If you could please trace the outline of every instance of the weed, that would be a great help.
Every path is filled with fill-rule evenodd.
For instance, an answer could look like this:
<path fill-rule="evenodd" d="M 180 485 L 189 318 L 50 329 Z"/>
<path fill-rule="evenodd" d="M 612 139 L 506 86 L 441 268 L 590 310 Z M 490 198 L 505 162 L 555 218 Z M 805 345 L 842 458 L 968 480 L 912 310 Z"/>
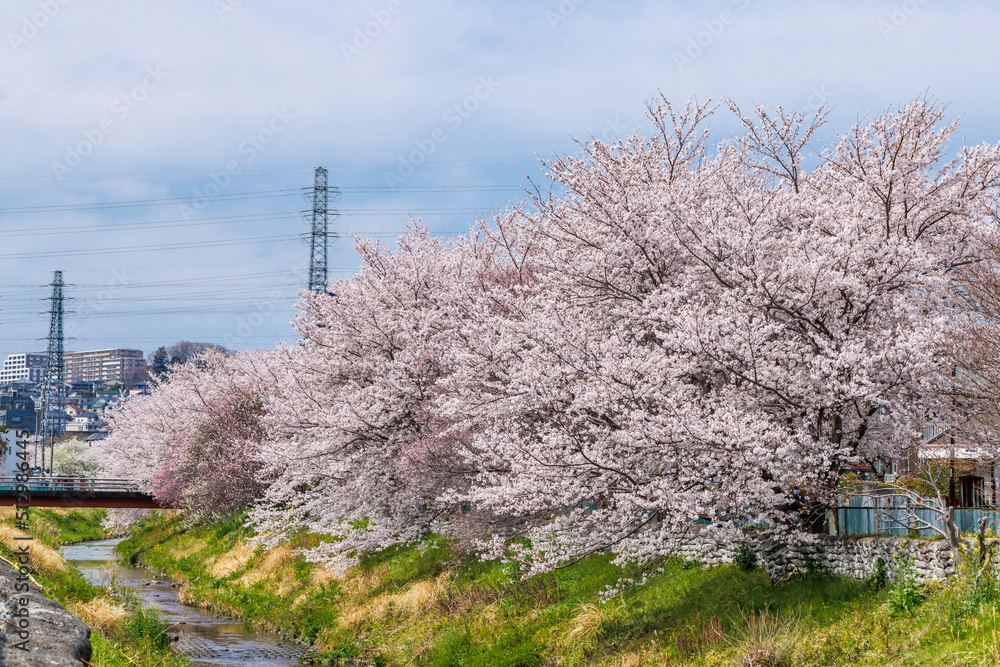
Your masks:
<path fill-rule="evenodd" d="M 881 556 L 876 559 L 875 566 L 873 571 L 865 581 L 873 590 L 878 591 L 882 589 L 886 584 L 888 580 L 888 573 L 886 561 Z"/>
<path fill-rule="evenodd" d="M 901 554 L 897 559 L 894 582 L 889 594 L 888 607 L 891 616 L 897 616 L 904 613 L 912 616 L 915 610 L 926 598 L 923 588 L 918 582 L 916 572 L 908 555 Z"/>
<path fill-rule="evenodd" d="M 577 641 L 593 635 L 599 638 L 603 637 L 605 627 L 619 618 L 625 605 L 614 607 L 592 603 L 583 603 L 578 606 L 576 615 L 570 625 L 570 629 L 566 636 L 567 640 L 571 642 Z"/>
<path fill-rule="evenodd" d="M 995 607 L 991 607 L 989 616 L 983 614 L 981 619 L 977 619 L 974 623 L 979 634 L 983 636 L 982 640 L 978 642 L 973 650 L 960 654 L 960 657 L 965 664 L 971 664 L 983 666 L 1000 666 L 1000 629 L 997 614 Z"/>
<path fill-rule="evenodd" d="M 116 601 L 105 598 L 96 598 L 87 603 L 72 603 L 67 606 L 68 610 L 80 618 L 89 627 L 107 636 L 116 636 L 120 633 L 122 622 L 129 614 L 128 610 Z"/>
<path fill-rule="evenodd" d="M 817 560 L 811 560 L 807 562 L 807 571 L 805 577 L 812 580 L 827 578 L 829 575 L 828 568 L 819 561 Z"/>
<path fill-rule="evenodd" d="M 675 638 L 675 643 L 678 654 L 685 657 L 727 641 L 727 636 L 722 626 L 721 621 L 718 616 L 713 616 L 702 625 L 694 624 L 690 626 L 684 631 L 679 632 Z"/>
<path fill-rule="evenodd" d="M 787 654 L 789 645 L 788 637 L 796 627 L 796 622 L 765 610 L 748 614 L 740 612 L 745 622 L 727 637 L 730 644 L 736 648 L 739 655 L 741 667 L 790 667 L 790 662 Z"/>
<path fill-rule="evenodd" d="M 355 643 L 344 640 L 322 653 L 309 655 L 309 663 L 323 667 L 345 667 L 348 665 L 352 665 L 360 653 L 360 649 Z"/>
<path fill-rule="evenodd" d="M 536 647 L 528 634 L 522 629 L 515 627 L 488 642 L 478 642 L 473 639 L 470 629 L 466 626 L 447 635 L 444 641 L 434 647 L 430 654 L 429 667 L 453 667 L 459 665 L 463 667 L 540 667 L 543 663 L 540 649 Z"/>
<path fill-rule="evenodd" d="M 554 604 L 564 599 L 564 593 L 560 588 L 553 574 L 547 574 L 516 582 L 510 588 L 506 594 L 517 604 L 534 607 Z"/>
<path fill-rule="evenodd" d="M 744 541 L 739 544 L 733 555 L 733 563 L 740 569 L 744 571 L 751 571 L 757 568 L 758 562 L 757 554 L 748 543 Z"/>
<path fill-rule="evenodd" d="M 166 633 L 170 625 L 162 620 L 154 609 L 142 608 L 135 611 L 127 620 L 124 627 L 124 634 L 136 643 L 148 645 L 156 650 L 163 650 L 169 647 L 172 641 L 171 637 Z"/>

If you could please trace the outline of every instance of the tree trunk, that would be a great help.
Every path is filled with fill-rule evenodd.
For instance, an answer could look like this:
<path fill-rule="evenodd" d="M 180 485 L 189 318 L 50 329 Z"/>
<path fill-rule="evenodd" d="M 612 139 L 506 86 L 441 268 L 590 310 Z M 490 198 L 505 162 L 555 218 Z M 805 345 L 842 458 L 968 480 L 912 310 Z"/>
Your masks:
<path fill-rule="evenodd" d="M 954 507 L 948 507 L 945 518 L 945 524 L 948 541 L 951 550 L 956 571 L 960 569 L 964 562 L 961 547 L 960 533 L 954 518 Z"/>
<path fill-rule="evenodd" d="M 979 565 L 981 569 L 984 564 L 987 554 L 985 535 L 988 519 L 984 517 L 978 520 L 978 536 L 979 558 Z"/>

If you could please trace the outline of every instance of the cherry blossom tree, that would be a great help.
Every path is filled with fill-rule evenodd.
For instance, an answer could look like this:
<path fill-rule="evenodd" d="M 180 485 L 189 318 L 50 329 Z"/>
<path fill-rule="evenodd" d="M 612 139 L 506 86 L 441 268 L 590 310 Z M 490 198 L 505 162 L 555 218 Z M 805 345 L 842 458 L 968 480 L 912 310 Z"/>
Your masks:
<path fill-rule="evenodd" d="M 524 323 L 511 323 L 523 363 L 494 389 L 508 400 L 490 403 L 494 421 L 475 441 L 483 470 L 468 497 L 499 512 L 506 508 L 530 517 L 525 563 L 537 572 L 599 550 L 613 549 L 625 559 L 646 559 L 669 552 L 673 536 L 701 517 L 718 529 L 749 523 L 787 525 L 790 493 L 796 486 L 819 498 L 829 497 L 839 468 L 864 458 L 897 453 L 914 442 L 927 409 L 944 413 L 951 407 L 938 401 L 939 379 L 948 370 L 942 343 L 963 327 L 963 312 L 953 275 L 977 256 L 984 223 L 995 213 L 998 147 L 967 147 L 947 163 L 943 150 L 955 124 L 944 125 L 941 106 L 919 99 L 901 109 L 875 117 L 840 135 L 809 170 L 803 153 L 824 117 L 758 109 L 751 118 L 729 105 L 744 125 L 744 133 L 709 150 L 701 126 L 713 109 L 692 104 L 678 115 L 666 102 L 650 111 L 660 136 L 646 142 L 635 136 L 612 146 L 596 141 L 584 146 L 583 156 L 554 161 L 550 173 L 566 194 L 537 199 L 538 213 L 525 221 L 545 241 L 538 260 L 547 283 Z M 494 556 L 511 549 L 503 539 L 493 541 Z"/>
<path fill-rule="evenodd" d="M 282 399 L 269 410 L 276 430 L 282 430 L 292 443 L 266 452 L 271 468 L 282 472 L 251 517 L 263 541 L 275 542 L 296 528 L 305 527 L 334 536 L 309 554 L 335 568 L 349 566 L 358 553 L 418 539 L 457 507 L 443 495 L 448 489 L 467 489 L 473 471 L 464 455 L 463 420 L 437 408 L 451 376 L 463 366 L 455 347 L 474 345 L 472 331 L 484 311 L 500 308 L 500 294 L 515 291 L 522 278 L 504 242 L 479 230 L 448 241 L 432 237 L 426 228 L 415 226 L 392 253 L 377 243 L 359 241 L 357 247 L 366 265 L 353 277 L 330 284 L 330 294 L 304 293 L 295 327 L 303 337 L 302 346 L 284 349 Z"/>
<path fill-rule="evenodd" d="M 265 424 L 265 398 L 272 400 L 267 381 L 271 376 L 265 372 L 264 353 L 241 352 L 231 357 L 218 351 L 212 351 L 174 368 L 169 379 L 155 387 L 151 395 L 132 397 L 110 416 L 111 434 L 100 444 L 102 465 L 107 474 L 133 479 L 165 506 L 191 509 L 204 518 L 246 507 L 262 495 L 269 479 L 259 452 L 270 435 Z"/>

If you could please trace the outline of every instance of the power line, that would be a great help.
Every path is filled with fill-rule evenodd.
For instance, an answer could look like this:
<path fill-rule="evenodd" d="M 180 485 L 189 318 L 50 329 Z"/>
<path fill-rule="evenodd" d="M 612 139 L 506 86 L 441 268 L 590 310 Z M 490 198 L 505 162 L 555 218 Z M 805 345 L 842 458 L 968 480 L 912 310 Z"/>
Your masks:
<path fill-rule="evenodd" d="M 156 281 L 115 285 L 115 289 L 143 288 L 161 286 L 171 286 L 201 282 L 203 281 L 208 285 L 212 285 L 219 281 L 236 280 L 253 277 L 257 278 L 284 275 L 292 271 L 298 271 L 298 269 L 291 269 L 287 271 L 255 272 L 236 274 L 228 274 L 220 276 L 208 276 L 184 279 L 177 279 L 165 281 Z M 107 283 L 75 283 L 74 288 L 78 291 L 89 289 L 106 289 L 110 287 Z M 29 284 L 17 284 L 7 283 L 3 286 L 5 291 L 12 289 L 38 289 L 39 285 L 33 283 Z"/>
<path fill-rule="evenodd" d="M 177 170 L 145 173 L 127 172 L 116 174 L 64 175 L 64 182 L 97 182 L 102 181 L 154 179 L 159 180 L 179 180 L 199 178 L 209 178 L 219 173 L 218 169 L 199 170 Z M 537 163 L 540 158 L 537 154 L 516 157 L 488 158 L 461 160 L 444 160 L 423 164 L 421 169 L 447 168 L 457 166 L 520 164 L 527 162 Z M 243 169 L 237 177 L 248 177 L 265 176 L 270 174 L 299 175 L 309 173 L 312 169 L 299 167 L 280 168 Z M 351 172 L 386 169 L 394 170 L 399 166 L 397 161 L 383 163 L 365 163 L 335 166 L 327 168 L 329 172 Z M 52 183 L 53 179 L 50 174 L 35 176 L 0 176 L 0 184 Z"/>
<path fill-rule="evenodd" d="M 94 210 L 154 206 L 170 204 L 191 204 L 192 197 L 185 197 L 181 198 L 169 198 L 115 201 L 110 202 L 30 206 L 0 209 L 0 214 L 52 212 L 83 210 Z M 210 202 L 222 202 L 236 200 L 249 200 L 267 198 L 291 196 L 299 193 L 294 190 L 275 190 L 244 193 L 221 194 L 206 200 Z"/>
<path fill-rule="evenodd" d="M 108 248 L 99 248 L 77 249 L 65 251 L 47 251 L 23 253 L 14 253 L 5 255 L 5 259 L 30 259 L 47 257 L 84 256 L 126 253 L 150 252 L 166 250 L 244 245 L 265 242 L 280 242 L 299 239 L 294 235 L 279 235 L 277 236 L 265 236 L 223 240 L 211 242 L 188 242 L 168 244 L 161 244 Z"/>
<path fill-rule="evenodd" d="M 114 224 L 101 223 L 95 224 L 71 225 L 52 227 L 38 227 L 27 230 L 2 233 L 2 238 L 9 238 L 21 236 L 36 236 L 50 234 L 61 234 L 92 233 L 98 230 L 112 232 L 129 231 L 147 229 L 163 229 L 181 227 L 194 227 L 227 224 L 254 222 L 261 222 L 287 219 L 298 211 L 230 216 L 225 216 L 188 221 L 173 219 L 158 221 L 134 222 Z"/>
<path fill-rule="evenodd" d="M 2 233 L 0 237 L 9 238 L 24 236 L 59 235 L 71 233 L 92 233 L 96 231 L 118 232 L 150 229 L 157 230 L 252 222 L 262 222 L 287 220 L 300 211 L 282 211 L 273 213 L 232 216 L 225 216 L 193 221 L 184 221 L 176 219 L 134 222 L 113 224 L 102 223 L 39 228 Z M 338 215 L 353 217 L 396 215 L 419 217 L 423 214 L 448 215 L 483 215 L 483 209 L 471 207 L 417 208 L 405 208 L 355 209 L 338 209 Z"/>

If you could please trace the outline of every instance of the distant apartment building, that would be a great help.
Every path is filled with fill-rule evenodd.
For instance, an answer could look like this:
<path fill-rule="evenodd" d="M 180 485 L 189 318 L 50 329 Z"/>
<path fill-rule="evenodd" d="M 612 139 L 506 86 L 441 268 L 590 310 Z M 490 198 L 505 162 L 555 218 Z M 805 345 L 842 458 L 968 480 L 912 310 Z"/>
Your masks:
<path fill-rule="evenodd" d="M 0 372 L 0 384 L 23 383 L 32 383 L 37 384 L 41 383 L 44 377 L 47 355 L 38 353 L 9 354 Z"/>
<path fill-rule="evenodd" d="M 69 352 L 64 355 L 65 377 L 67 382 L 93 382 L 116 381 L 130 383 L 146 378 L 146 363 L 142 350 L 114 348 L 110 349 L 80 352 Z"/>

